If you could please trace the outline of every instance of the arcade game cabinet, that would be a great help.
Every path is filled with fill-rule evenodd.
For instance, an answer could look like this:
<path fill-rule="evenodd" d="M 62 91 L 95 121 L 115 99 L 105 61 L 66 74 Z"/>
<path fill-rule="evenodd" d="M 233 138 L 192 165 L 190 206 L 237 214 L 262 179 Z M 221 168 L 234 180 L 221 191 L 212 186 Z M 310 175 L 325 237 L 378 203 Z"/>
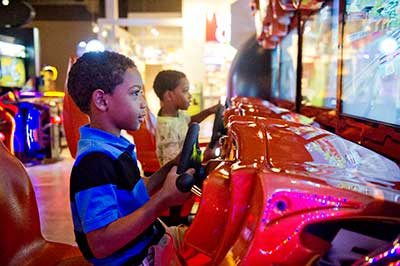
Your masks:
<path fill-rule="evenodd" d="M 43 103 L 29 100 L 30 98 L 22 97 L 24 94 L 32 97 L 36 97 L 36 78 L 38 74 L 37 68 L 39 59 L 38 48 L 39 37 L 37 28 L 2 28 L 0 32 L 0 100 L 2 104 L 2 117 L 7 117 L 7 123 L 14 126 L 4 126 L 0 127 L 4 142 L 15 155 L 25 164 L 36 163 L 40 162 L 44 159 L 53 156 L 51 153 L 51 142 L 49 130 L 50 120 L 50 107 Z"/>

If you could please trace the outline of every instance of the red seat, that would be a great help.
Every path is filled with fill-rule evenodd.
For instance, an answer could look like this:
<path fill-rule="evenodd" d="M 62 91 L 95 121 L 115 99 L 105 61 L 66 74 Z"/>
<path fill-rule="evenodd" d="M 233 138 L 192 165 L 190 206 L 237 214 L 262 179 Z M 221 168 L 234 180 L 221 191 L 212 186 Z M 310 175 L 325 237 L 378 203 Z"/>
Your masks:
<path fill-rule="evenodd" d="M 156 151 L 156 140 L 155 136 L 156 124 L 156 119 L 149 109 L 147 109 L 145 120 L 138 131 L 128 131 L 129 134 L 133 136 L 134 140 L 136 146 L 137 158 L 140 162 L 144 173 L 147 176 L 159 170 L 160 166 L 157 156 Z"/>
<path fill-rule="evenodd" d="M 74 102 L 71 97 L 68 93 L 67 85 L 68 77 L 68 73 L 71 67 L 76 60 L 76 57 L 70 57 L 67 73 L 67 76 L 64 88 L 65 93 L 63 103 L 63 120 L 65 134 L 69 150 L 72 157 L 74 158 L 76 157 L 78 142 L 80 135 L 79 129 L 81 126 L 89 123 L 89 119 L 87 115 L 81 112 Z"/>
<path fill-rule="evenodd" d="M 15 128 L 16 126 L 14 117 L 17 112 L 18 114 L 18 110 L 17 106 L 9 104 L 5 104 L 0 101 L 0 122 L 1 120 L 0 127 L 0 141 L 4 142 L 6 146 L 11 153 L 12 154 L 14 154 L 14 140 Z"/>
<path fill-rule="evenodd" d="M 1 237 L 0 244 L 1 248 L 0 257 L 0 265 L 25 265 L 29 266 L 56 265 L 90 265 L 90 263 L 84 259 L 80 251 L 77 247 L 66 244 L 53 242 L 45 240 L 41 233 L 39 215 L 34 191 L 29 177 L 21 162 L 8 151 L 4 144 L 0 141 L 0 212 L 1 222 L 0 233 Z"/>

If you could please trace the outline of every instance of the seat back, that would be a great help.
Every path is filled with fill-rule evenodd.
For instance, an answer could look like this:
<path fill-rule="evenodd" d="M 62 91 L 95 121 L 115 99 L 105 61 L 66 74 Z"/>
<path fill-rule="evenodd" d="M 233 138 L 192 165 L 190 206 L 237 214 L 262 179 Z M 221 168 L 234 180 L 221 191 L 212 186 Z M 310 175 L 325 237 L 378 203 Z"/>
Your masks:
<path fill-rule="evenodd" d="M 145 120 L 138 131 L 128 131 L 129 134 L 133 136 L 136 147 L 137 157 L 141 164 L 144 174 L 147 176 L 159 170 L 160 166 L 157 156 L 156 151 L 156 140 L 155 136 L 156 124 L 156 118 L 147 107 L 147 110 Z"/>
<path fill-rule="evenodd" d="M 76 57 L 71 57 L 69 62 L 65 84 L 64 89 L 65 93 L 63 103 L 63 122 L 67 143 L 71 155 L 74 159 L 76 157 L 78 142 L 80 135 L 79 129 L 81 126 L 89 123 L 89 117 L 85 114 L 81 112 L 72 99 L 68 92 L 67 86 L 68 80 L 68 74 L 71 67 L 76 61 Z"/>
<path fill-rule="evenodd" d="M 18 108 L 15 106 L 10 104 L 6 104 L 2 103 L 0 98 L 0 122 L 1 120 L 0 127 L 0 141 L 3 141 L 10 152 L 12 154 L 14 154 L 14 143 L 15 125 L 15 121 L 14 117 L 17 112 L 18 114 Z M 12 109 L 9 107 L 12 106 Z"/>
<path fill-rule="evenodd" d="M 1 248 L 0 257 L 0 262 L 4 265 L 17 254 L 19 250 L 28 247 L 30 243 L 42 238 L 40 227 L 40 223 L 38 210 L 34 191 L 29 177 L 24 167 L 20 161 L 10 153 L 4 144 L 0 140 L 0 215 L 1 219 L 0 234 L 0 244 Z"/>

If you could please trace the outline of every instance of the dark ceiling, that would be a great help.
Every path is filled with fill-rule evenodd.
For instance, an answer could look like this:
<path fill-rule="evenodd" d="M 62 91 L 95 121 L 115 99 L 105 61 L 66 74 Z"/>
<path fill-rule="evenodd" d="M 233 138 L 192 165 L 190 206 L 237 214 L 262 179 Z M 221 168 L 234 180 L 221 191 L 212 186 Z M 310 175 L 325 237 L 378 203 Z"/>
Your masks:
<path fill-rule="evenodd" d="M 38 0 L 27 0 L 26 2 L 32 5 L 36 13 L 34 20 L 85 20 L 93 20 L 97 18 L 105 16 L 105 0 L 76 0 L 62 1 Z M 119 0 L 119 17 L 127 17 L 128 12 L 181 12 L 182 8 L 182 0 Z"/>

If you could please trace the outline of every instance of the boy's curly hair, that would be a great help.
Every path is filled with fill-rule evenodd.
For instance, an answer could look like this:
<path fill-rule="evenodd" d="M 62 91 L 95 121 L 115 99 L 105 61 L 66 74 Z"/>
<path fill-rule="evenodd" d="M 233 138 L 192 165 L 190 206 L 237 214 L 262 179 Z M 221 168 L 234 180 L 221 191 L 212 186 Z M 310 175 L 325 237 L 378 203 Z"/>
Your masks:
<path fill-rule="evenodd" d="M 73 100 L 82 112 L 90 115 L 90 103 L 93 92 L 97 89 L 101 89 L 106 93 L 112 93 L 117 85 L 122 84 L 124 74 L 127 69 L 136 67 L 135 63 L 127 57 L 118 53 L 109 51 L 105 51 L 101 52 L 88 52 L 83 54 L 72 66 L 69 72 L 67 88 Z"/>
<path fill-rule="evenodd" d="M 182 72 L 174 70 L 163 70 L 165 71 L 160 71 L 155 78 L 154 82 L 153 83 L 153 88 L 156 94 L 160 100 L 162 100 L 164 93 L 168 90 L 173 90 L 178 86 L 180 81 L 182 78 L 186 78 L 186 75 Z"/>

